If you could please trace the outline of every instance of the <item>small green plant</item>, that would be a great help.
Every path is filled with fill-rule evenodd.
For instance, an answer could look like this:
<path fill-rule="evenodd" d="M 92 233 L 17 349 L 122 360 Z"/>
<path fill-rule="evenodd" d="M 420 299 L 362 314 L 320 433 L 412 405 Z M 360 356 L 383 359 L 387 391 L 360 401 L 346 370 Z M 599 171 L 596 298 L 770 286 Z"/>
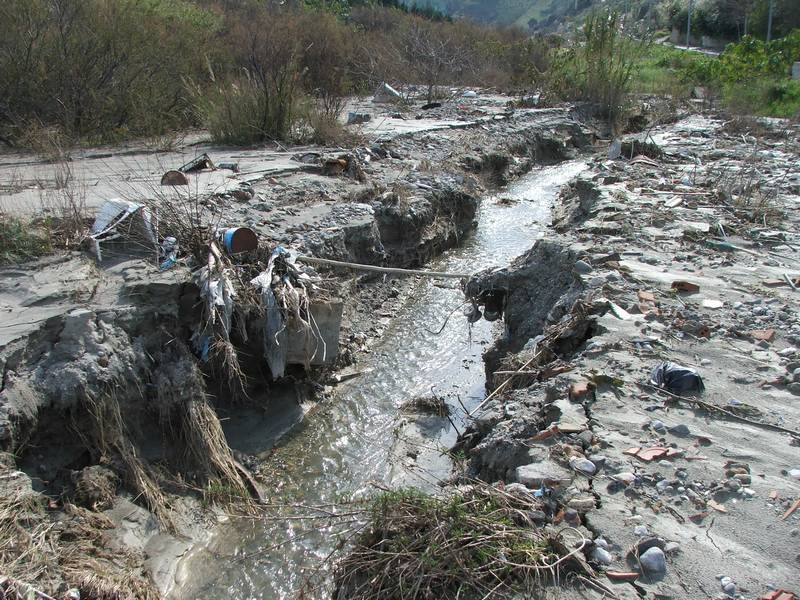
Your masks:
<path fill-rule="evenodd" d="M 52 246 L 47 221 L 41 220 L 34 222 L 25 222 L 21 219 L 0 213 L 0 264 L 18 263 L 36 258 L 52 252 Z"/>

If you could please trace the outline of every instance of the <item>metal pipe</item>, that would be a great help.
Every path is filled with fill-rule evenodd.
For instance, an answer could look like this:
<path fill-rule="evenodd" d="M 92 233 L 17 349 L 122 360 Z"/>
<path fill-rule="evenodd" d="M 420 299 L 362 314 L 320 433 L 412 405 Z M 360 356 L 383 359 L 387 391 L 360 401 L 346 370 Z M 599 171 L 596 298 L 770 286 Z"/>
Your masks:
<path fill-rule="evenodd" d="M 298 260 L 309 263 L 339 267 L 357 270 L 399 275 L 412 276 L 421 276 L 435 278 L 442 278 L 459 279 L 468 278 L 472 275 L 465 273 L 449 273 L 429 271 L 382 267 L 327 259 L 323 259 L 304 255 L 298 255 Z"/>

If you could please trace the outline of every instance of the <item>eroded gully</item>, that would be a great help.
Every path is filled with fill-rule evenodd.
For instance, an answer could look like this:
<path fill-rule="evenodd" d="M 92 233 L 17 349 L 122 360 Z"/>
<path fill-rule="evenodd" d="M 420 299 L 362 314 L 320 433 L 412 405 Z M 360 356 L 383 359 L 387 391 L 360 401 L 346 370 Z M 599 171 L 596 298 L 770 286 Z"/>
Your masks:
<path fill-rule="evenodd" d="M 269 454 L 272 480 L 266 490 L 271 504 L 325 506 L 375 492 L 374 482 L 388 486 L 410 485 L 425 487 L 448 475 L 449 461 L 441 451 L 454 443 L 457 431 L 446 419 L 412 419 L 400 411 L 401 404 L 417 396 L 435 394 L 446 397 L 455 414 L 464 414 L 458 400 L 470 411 L 483 399 L 485 378 L 481 354 L 500 328 L 481 320 L 470 330 L 459 309 L 449 316 L 462 302 L 463 296 L 457 284 L 423 279 L 416 282 L 407 302 L 388 323 L 382 340 L 360 366 L 371 370 L 338 387 L 334 399 L 319 407 L 287 434 Z M 337 539 L 325 521 L 232 519 L 221 525 L 209 546 L 198 551 L 179 567 L 180 586 L 170 596 L 179 600 L 198 598 L 277 599 L 291 596 L 330 552 Z M 428 265 L 434 271 L 473 272 L 492 266 L 502 266 L 529 249 L 546 231 L 552 202 L 561 187 L 584 168 L 584 162 L 574 161 L 534 170 L 511 185 L 502 196 L 517 201 L 507 205 L 486 197 L 479 212 L 478 230 L 460 246 Z"/>

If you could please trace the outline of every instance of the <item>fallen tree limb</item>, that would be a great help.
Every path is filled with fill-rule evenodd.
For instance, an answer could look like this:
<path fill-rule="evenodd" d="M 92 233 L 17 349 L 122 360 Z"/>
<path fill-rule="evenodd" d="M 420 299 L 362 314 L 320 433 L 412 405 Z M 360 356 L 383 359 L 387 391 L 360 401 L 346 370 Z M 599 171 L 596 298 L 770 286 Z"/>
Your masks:
<path fill-rule="evenodd" d="M 679 401 L 702 407 L 711 412 L 715 412 L 723 414 L 735 420 L 759 427 L 779 432 L 788 434 L 796 438 L 800 439 L 800 432 L 779 426 L 750 419 L 743 417 L 723 408 L 696 398 L 692 398 L 680 396 L 648 383 L 639 383 L 640 386 L 646 387 L 655 390 Z"/>
<path fill-rule="evenodd" d="M 499 394 L 505 388 L 515 375 L 522 374 L 533 361 L 541 355 L 542 349 L 531 358 L 487 396 L 477 407 L 470 412 L 468 416 L 471 417 L 484 406 L 493 398 Z"/>

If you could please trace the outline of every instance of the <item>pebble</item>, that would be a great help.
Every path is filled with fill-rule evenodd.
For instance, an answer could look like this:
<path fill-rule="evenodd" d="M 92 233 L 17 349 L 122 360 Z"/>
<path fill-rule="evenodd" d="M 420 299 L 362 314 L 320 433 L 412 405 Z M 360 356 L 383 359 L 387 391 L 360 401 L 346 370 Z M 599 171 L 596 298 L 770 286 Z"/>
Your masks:
<path fill-rule="evenodd" d="M 618 474 L 614 476 L 614 479 L 625 484 L 630 485 L 634 483 L 636 479 L 635 474 L 628 472 L 618 473 Z"/>
<path fill-rule="evenodd" d="M 583 260 L 579 260 L 575 263 L 574 268 L 575 272 L 582 274 L 587 274 L 593 272 L 593 267 Z"/>
<path fill-rule="evenodd" d="M 666 427 L 664 423 L 662 421 L 658 420 L 654 420 L 652 421 L 651 421 L 650 425 L 652 429 L 658 432 L 662 432 L 666 431 Z"/>
<path fill-rule="evenodd" d="M 644 537 L 648 535 L 649 535 L 649 531 L 646 525 L 639 525 L 634 528 L 634 534 L 640 537 Z"/>
<path fill-rule="evenodd" d="M 793 469 L 788 472 L 789 476 L 795 479 L 800 480 L 800 468 L 796 469 Z"/>
<path fill-rule="evenodd" d="M 598 469 L 603 468 L 607 461 L 607 457 L 597 454 L 589 455 L 589 459 L 595 464 Z"/>
<path fill-rule="evenodd" d="M 592 558 L 598 563 L 604 565 L 610 565 L 613 561 L 613 557 L 608 551 L 603 548 L 599 547 L 595 547 L 592 552 Z"/>
<path fill-rule="evenodd" d="M 680 549 L 680 545 L 676 542 L 669 542 L 665 545 L 664 552 L 667 554 L 673 553 L 678 551 Z"/>
<path fill-rule="evenodd" d="M 681 437 L 689 435 L 690 431 L 689 427 L 684 424 L 679 424 L 669 428 L 668 431 L 672 434 Z"/>
<path fill-rule="evenodd" d="M 572 508 L 568 508 L 564 513 L 564 518 L 566 522 L 572 523 L 578 520 L 579 516 L 578 511 Z"/>
<path fill-rule="evenodd" d="M 600 548 L 607 549 L 608 549 L 608 543 L 604 538 L 600 537 L 598 537 L 593 541 L 594 545 Z"/>
<path fill-rule="evenodd" d="M 643 570 L 652 573 L 661 573 L 666 571 L 666 559 L 663 551 L 659 547 L 654 547 L 649 549 L 638 557 Z"/>

